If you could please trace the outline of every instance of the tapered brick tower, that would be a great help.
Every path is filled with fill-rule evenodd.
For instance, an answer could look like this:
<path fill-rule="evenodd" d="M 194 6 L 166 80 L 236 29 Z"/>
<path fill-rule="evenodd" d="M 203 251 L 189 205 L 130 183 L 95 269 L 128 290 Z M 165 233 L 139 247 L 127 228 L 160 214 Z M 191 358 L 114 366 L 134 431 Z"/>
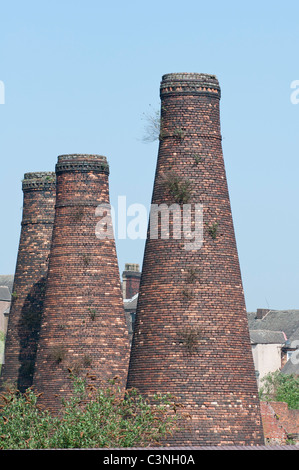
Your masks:
<path fill-rule="evenodd" d="M 249 336 L 245 304 L 221 144 L 219 107 L 220 87 L 214 75 L 181 73 L 164 75 L 160 86 L 161 106 L 161 134 L 152 199 L 153 206 L 162 204 L 179 206 L 180 212 L 173 210 L 168 227 L 164 216 L 158 219 L 158 238 L 152 218 L 153 210 L 145 249 L 127 387 L 137 387 L 146 397 L 158 392 L 174 394 L 193 418 L 180 423 L 180 430 L 165 441 L 171 445 L 251 445 L 264 443 L 255 374 Z M 176 230 L 181 227 L 181 238 Z"/>
<path fill-rule="evenodd" d="M 12 303 L 9 316 L 8 327 L 5 348 L 5 362 L 2 368 L 1 383 L 14 382 L 21 392 L 32 385 L 33 374 L 36 356 L 37 345 L 43 304 L 48 263 L 54 219 L 55 207 L 55 172 L 39 172 L 37 173 L 26 173 L 22 184 L 23 192 L 23 213 L 19 246 L 13 288 Z"/>
<path fill-rule="evenodd" d="M 125 386 L 129 357 L 129 340 L 124 311 L 114 236 L 103 238 L 96 237 L 96 227 L 100 220 L 96 213 L 97 208 L 109 204 L 109 190 L 108 181 L 109 167 L 105 157 L 96 155 L 75 155 L 59 155 L 56 167 L 56 179 L 57 183 L 55 216 L 43 315 L 34 381 L 34 385 L 38 392 L 43 392 L 40 402 L 51 409 L 59 408 L 62 397 L 67 398 L 72 389 L 70 377 L 70 372 L 90 377 L 95 385 L 118 375 Z M 100 211 L 102 216 L 108 217 L 105 211 Z"/>

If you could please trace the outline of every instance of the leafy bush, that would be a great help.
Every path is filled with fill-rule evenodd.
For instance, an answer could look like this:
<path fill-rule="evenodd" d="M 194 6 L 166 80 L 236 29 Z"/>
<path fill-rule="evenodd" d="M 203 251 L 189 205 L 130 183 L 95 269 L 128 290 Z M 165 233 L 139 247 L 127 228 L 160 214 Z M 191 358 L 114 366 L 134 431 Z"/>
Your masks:
<path fill-rule="evenodd" d="M 24 449 L 29 448 L 33 449 L 50 447 L 50 435 L 54 425 L 54 420 L 47 411 L 42 411 L 37 405 L 38 396 L 29 388 L 22 396 L 18 391 L 11 389 L 1 396 L 0 427 L 0 449 Z"/>
<path fill-rule="evenodd" d="M 299 409 L 299 377 L 295 375 L 291 374 L 289 375 L 283 374 L 279 371 L 275 371 L 277 372 L 267 374 L 262 380 L 262 385 L 259 392 L 260 399 L 264 401 L 281 401 L 286 402 L 291 409 Z"/>
<path fill-rule="evenodd" d="M 131 389 L 124 392 L 117 384 L 116 380 L 111 381 L 107 386 L 99 389 L 87 384 L 83 379 L 73 376 L 74 391 L 70 399 L 63 401 L 61 413 L 55 416 L 38 405 L 38 395 L 30 388 L 23 394 L 11 389 L 1 395 L 0 424 L 0 449 L 32 449 L 55 448 L 89 448 L 147 446 L 153 444 L 158 445 L 160 440 L 175 431 L 177 421 L 181 415 L 174 412 L 177 405 L 171 399 L 169 395 L 161 396 L 155 395 L 153 404 L 139 395 L 136 389 Z"/>

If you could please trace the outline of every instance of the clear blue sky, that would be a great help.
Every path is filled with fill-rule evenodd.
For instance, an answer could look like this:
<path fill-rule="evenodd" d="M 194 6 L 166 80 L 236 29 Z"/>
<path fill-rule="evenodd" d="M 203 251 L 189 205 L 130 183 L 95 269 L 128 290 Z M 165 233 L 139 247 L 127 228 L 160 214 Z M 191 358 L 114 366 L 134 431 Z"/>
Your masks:
<path fill-rule="evenodd" d="M 12 1 L 0 4 L 0 80 L 5 84 L 5 104 L 0 105 L 1 207 L 1 233 L 0 274 L 14 273 L 20 230 L 22 198 L 21 181 L 25 172 L 54 170 L 58 155 L 66 153 L 99 153 L 107 156 L 111 168 L 110 183 L 111 202 L 116 205 L 117 195 L 126 195 L 128 205 L 132 203 L 150 204 L 158 147 L 157 143 L 145 144 L 142 140 L 144 133 L 143 113 L 159 106 L 159 84 L 163 73 L 180 72 L 203 72 L 217 75 L 222 89 L 221 116 L 224 155 L 246 300 L 248 310 L 269 306 L 275 309 L 299 308 L 298 242 L 299 224 L 298 197 L 299 106 L 291 103 L 291 82 L 299 79 L 298 55 L 299 47 L 299 1 L 184 1 L 121 1 L 107 2 L 91 0 Z M 120 271 L 124 268 L 124 262 L 143 263 L 144 240 L 116 240 Z"/>

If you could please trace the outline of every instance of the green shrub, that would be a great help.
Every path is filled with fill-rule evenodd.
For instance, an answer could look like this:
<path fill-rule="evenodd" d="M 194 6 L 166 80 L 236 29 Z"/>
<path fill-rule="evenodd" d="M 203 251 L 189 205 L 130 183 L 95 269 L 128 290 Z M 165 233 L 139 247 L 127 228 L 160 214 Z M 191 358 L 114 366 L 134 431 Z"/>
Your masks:
<path fill-rule="evenodd" d="M 299 409 L 299 377 L 295 375 L 291 374 L 283 374 L 279 371 L 275 371 L 277 372 L 267 374 L 261 381 L 261 387 L 259 391 L 259 395 L 261 400 L 266 401 L 279 401 L 286 402 L 291 409 Z"/>
<path fill-rule="evenodd" d="M 47 411 L 42 411 L 37 405 L 38 396 L 34 394 L 32 390 L 28 389 L 24 394 L 20 394 L 17 390 L 11 389 L 1 395 L 0 422 L 0 449 L 29 449 L 46 448 L 50 447 L 51 437 L 51 433 L 55 425 L 55 421 Z"/>
<path fill-rule="evenodd" d="M 57 416 L 52 416 L 48 410 L 44 410 L 37 404 L 38 396 L 29 388 L 23 395 L 15 390 L 9 390 L 1 396 L 0 421 L 0 449 L 32 449 L 55 448 L 90 448 L 147 446 L 151 444 L 159 445 L 160 440 L 176 429 L 177 419 L 183 415 L 174 413 L 176 405 L 169 395 L 154 397 L 155 403 L 151 404 L 134 389 L 123 391 L 114 380 L 105 387 L 97 389 L 93 386 L 89 385 L 81 378 L 73 377 L 74 390 L 70 399 L 63 401 L 61 413 Z"/>

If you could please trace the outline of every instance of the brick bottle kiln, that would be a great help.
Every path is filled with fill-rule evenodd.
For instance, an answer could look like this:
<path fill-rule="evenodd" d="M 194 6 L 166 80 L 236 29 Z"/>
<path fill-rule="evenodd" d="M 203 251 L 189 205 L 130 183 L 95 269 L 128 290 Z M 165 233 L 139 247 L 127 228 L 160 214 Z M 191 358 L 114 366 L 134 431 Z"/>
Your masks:
<path fill-rule="evenodd" d="M 9 317 L 5 348 L 5 362 L 2 367 L 1 382 L 2 386 L 5 382 L 12 382 L 16 384 L 19 390 L 23 391 L 32 385 L 36 354 L 38 337 L 42 312 L 48 263 L 54 219 L 55 207 L 55 173 L 51 172 L 25 173 L 22 185 L 23 193 L 23 212 L 20 237 L 13 289 L 12 302 Z"/>
<path fill-rule="evenodd" d="M 221 144 L 219 103 L 220 99 L 220 89 L 218 81 L 214 75 L 181 73 L 164 75 L 160 86 L 161 106 L 161 127 L 159 151 L 152 198 L 152 204 L 179 204 L 180 212 L 170 216 L 169 228 L 162 227 L 162 231 L 158 237 L 149 229 L 145 250 L 128 377 L 127 387 L 137 387 L 143 395 L 150 396 L 156 392 L 173 393 L 193 418 L 180 423 L 180 430 L 166 441 L 171 445 L 215 445 L 228 444 L 251 445 L 264 443 L 260 413 L 257 387 L 251 350 L 243 290 Z M 203 243 L 200 249 L 187 247 L 190 240 L 185 232 L 180 239 L 174 236 L 175 222 L 182 212 L 183 207 L 190 207 L 193 224 L 189 229 L 194 230 L 196 213 L 203 207 Z M 162 216 L 158 224 L 161 231 Z"/>
<path fill-rule="evenodd" d="M 124 311 L 114 237 L 100 239 L 96 237 L 95 230 L 99 219 L 96 215 L 96 209 L 100 204 L 109 205 L 109 188 L 108 181 L 109 167 L 105 157 L 96 155 L 59 155 L 56 167 L 56 207 L 43 316 L 38 350 L 34 385 L 39 392 L 43 392 L 40 402 L 52 409 L 59 407 L 61 396 L 67 397 L 71 389 L 70 372 L 79 373 L 93 378 L 96 385 L 118 375 L 125 386 L 129 357 L 129 340 Z"/>

